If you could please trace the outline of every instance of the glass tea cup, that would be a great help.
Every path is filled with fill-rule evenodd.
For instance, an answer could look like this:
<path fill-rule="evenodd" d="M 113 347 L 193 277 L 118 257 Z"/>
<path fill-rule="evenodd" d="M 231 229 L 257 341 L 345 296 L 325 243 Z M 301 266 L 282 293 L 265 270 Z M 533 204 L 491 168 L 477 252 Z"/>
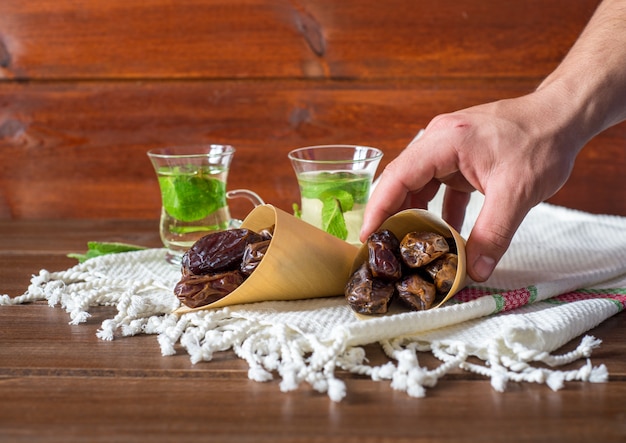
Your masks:
<path fill-rule="evenodd" d="M 359 236 L 366 204 L 369 198 L 371 185 L 378 165 L 383 155 L 382 151 L 372 147 L 352 145 L 321 145 L 300 148 L 291 151 L 288 155 L 298 180 L 301 197 L 299 216 L 305 221 L 335 236 L 355 245 L 360 245 Z"/>
<path fill-rule="evenodd" d="M 235 149 L 229 145 L 210 144 L 206 145 L 159 148 L 148 151 L 148 156 L 156 172 L 161 193 L 162 206 L 160 220 L 160 236 L 165 247 L 174 252 L 183 254 L 196 240 L 209 233 L 240 226 L 241 221 L 231 218 L 227 199 L 245 197 L 255 206 L 264 204 L 263 200 L 253 191 L 242 189 L 227 191 L 227 177 Z"/>

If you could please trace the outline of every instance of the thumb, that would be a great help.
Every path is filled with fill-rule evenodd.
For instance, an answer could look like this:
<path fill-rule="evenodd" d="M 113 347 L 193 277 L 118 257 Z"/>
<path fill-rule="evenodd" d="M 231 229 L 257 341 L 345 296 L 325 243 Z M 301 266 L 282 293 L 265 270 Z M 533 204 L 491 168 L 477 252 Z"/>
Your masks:
<path fill-rule="evenodd" d="M 474 281 L 481 282 L 487 280 L 510 245 L 512 239 L 519 226 L 530 209 L 527 205 L 509 195 L 496 194 L 492 193 L 486 196 L 483 205 L 471 232 L 466 245 L 467 266 L 469 275 Z"/>

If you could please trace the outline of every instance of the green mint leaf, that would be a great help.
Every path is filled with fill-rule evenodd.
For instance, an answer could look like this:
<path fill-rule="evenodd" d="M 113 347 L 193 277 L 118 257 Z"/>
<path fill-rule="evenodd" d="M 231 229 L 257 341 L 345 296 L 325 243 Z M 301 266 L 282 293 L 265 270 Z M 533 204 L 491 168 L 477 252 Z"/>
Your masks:
<path fill-rule="evenodd" d="M 170 176 L 163 176 L 159 178 L 161 188 L 163 204 L 166 211 L 173 217 L 181 221 L 190 222 L 200 220 L 222 207 L 226 206 L 226 194 L 225 183 L 220 180 L 201 174 L 196 176 L 194 175 L 179 174 Z"/>
<path fill-rule="evenodd" d="M 321 194 L 319 198 L 323 201 L 330 199 L 335 199 L 339 201 L 341 212 L 344 213 L 349 211 L 353 209 L 354 203 L 354 198 L 352 194 L 347 191 L 340 189 L 332 189 L 325 192 Z"/>
<path fill-rule="evenodd" d="M 339 173 L 321 172 L 308 178 L 305 185 L 302 190 L 304 198 L 318 198 L 324 192 L 338 188 L 346 188 L 346 173 Z"/>
<path fill-rule="evenodd" d="M 72 258 L 78 260 L 79 263 L 82 263 L 86 261 L 90 258 L 92 258 L 86 253 L 87 254 L 73 253 L 69 253 L 68 252 L 67 257 Z"/>
<path fill-rule="evenodd" d="M 77 259 L 80 264 L 91 258 L 109 254 L 136 251 L 145 249 L 145 247 L 123 243 L 117 242 L 92 242 L 88 242 L 88 249 L 84 254 L 76 253 L 71 253 L 67 254 L 68 257 Z"/>
<path fill-rule="evenodd" d="M 344 191 L 352 195 L 354 201 L 362 203 L 366 202 L 369 195 L 370 181 L 368 177 L 361 175 L 348 172 L 322 172 L 307 179 L 300 178 L 300 183 L 302 196 L 306 198 L 320 198 L 321 195 L 328 192 Z"/>
<path fill-rule="evenodd" d="M 323 200 L 322 217 L 322 229 L 328 233 L 343 240 L 347 240 L 348 232 L 339 199 L 333 198 L 328 198 Z"/>
<path fill-rule="evenodd" d="M 292 205 L 293 213 L 296 218 L 301 218 L 302 216 L 302 212 L 297 203 L 293 203 Z"/>

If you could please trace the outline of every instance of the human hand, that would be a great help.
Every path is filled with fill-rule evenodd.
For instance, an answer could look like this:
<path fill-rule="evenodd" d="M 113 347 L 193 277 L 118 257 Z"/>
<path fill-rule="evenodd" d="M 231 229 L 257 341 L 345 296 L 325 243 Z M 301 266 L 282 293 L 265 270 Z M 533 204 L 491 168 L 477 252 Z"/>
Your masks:
<path fill-rule="evenodd" d="M 407 148 L 385 168 L 366 208 L 361 235 L 362 242 L 388 217 L 401 210 L 409 208 L 427 209 L 428 203 L 436 194 L 441 184 L 446 185 L 441 216 L 455 229 L 460 230 L 471 194 L 475 189 L 485 195 L 484 203 L 466 244 L 468 275 L 475 281 L 486 281 L 507 249 L 519 225 L 532 207 L 553 195 L 565 182 L 570 175 L 575 157 L 583 143 L 574 130 L 568 130 L 564 117 L 534 94 L 523 97 L 495 102 L 436 117 L 426 128 L 422 136 L 411 142 Z"/>

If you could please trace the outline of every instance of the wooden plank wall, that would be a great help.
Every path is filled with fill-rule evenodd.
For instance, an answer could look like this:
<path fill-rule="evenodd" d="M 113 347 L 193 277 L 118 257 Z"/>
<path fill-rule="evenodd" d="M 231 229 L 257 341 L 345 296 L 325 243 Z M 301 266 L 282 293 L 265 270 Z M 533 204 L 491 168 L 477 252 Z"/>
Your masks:
<path fill-rule="evenodd" d="M 214 142 L 233 144 L 237 149 L 228 186 L 255 189 L 269 202 L 288 211 L 299 197 L 296 182 L 286 156 L 289 149 L 312 144 L 355 143 L 377 146 L 386 151 L 381 170 L 434 115 L 496 99 L 520 95 L 532 90 L 561 60 L 597 6 L 598 0 L 189 0 L 181 3 L 174 0 L 1 0 L 0 5 L 0 218 L 158 218 L 160 203 L 156 180 L 145 151 L 164 145 Z M 620 125 L 601 134 L 582 152 L 571 180 L 552 202 L 591 211 L 626 215 L 626 192 L 620 180 L 626 165 L 626 125 Z"/>

